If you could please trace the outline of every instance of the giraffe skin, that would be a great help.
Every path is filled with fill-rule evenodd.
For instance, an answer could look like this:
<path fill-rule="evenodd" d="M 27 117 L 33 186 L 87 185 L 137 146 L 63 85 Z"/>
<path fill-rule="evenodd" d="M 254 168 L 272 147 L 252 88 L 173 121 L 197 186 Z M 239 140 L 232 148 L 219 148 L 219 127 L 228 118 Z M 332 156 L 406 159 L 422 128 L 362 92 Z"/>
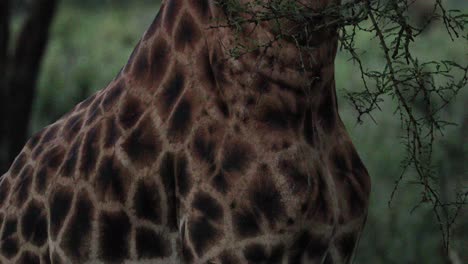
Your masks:
<path fill-rule="evenodd" d="M 231 28 L 213 26 L 213 18 L 223 16 L 223 10 L 212 1 L 167 0 L 133 52 L 127 64 L 108 86 L 77 106 L 66 115 L 31 138 L 0 182 L 0 263 L 327 263 L 350 263 L 366 218 L 370 188 L 369 176 L 354 147 L 338 114 L 334 75 L 334 60 L 337 48 L 337 32 L 323 31 L 317 33 L 312 57 L 303 56 L 291 43 L 284 41 L 269 48 L 234 58 L 226 51 L 236 43 Z M 271 27 L 266 23 L 253 28 L 247 25 L 243 32 L 261 40 L 272 36 Z M 307 67 L 305 73 L 296 67 L 300 57 Z M 326 6 L 329 1 L 317 1 L 317 5 Z"/>

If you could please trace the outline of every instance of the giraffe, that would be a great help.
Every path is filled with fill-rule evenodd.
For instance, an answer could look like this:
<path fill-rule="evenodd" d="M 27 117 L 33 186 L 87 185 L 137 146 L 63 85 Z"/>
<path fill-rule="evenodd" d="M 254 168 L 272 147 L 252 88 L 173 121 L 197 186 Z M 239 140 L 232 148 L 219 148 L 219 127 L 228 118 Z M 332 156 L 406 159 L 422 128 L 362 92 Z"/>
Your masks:
<path fill-rule="evenodd" d="M 337 33 L 332 31 L 323 31 L 315 42 L 315 48 L 306 73 L 297 69 L 299 51 L 286 40 L 278 46 L 234 59 L 225 49 L 234 43 L 234 35 L 229 27 L 211 27 L 215 17 L 224 16 L 224 10 L 213 0 L 165 0 L 156 17 L 135 48 L 127 64 L 107 87 L 79 104 L 55 123 L 45 128 L 30 139 L 0 181 L 0 263 L 332 263 L 350 263 L 366 218 L 370 185 L 369 176 L 351 141 L 338 114 L 334 75 L 334 60 L 337 49 Z M 252 31 L 259 38 L 267 38 L 271 32 L 270 24 L 261 24 Z M 307 92 L 302 87 L 311 80 L 315 80 Z M 317 6 L 326 6 L 329 1 L 317 1 Z"/>

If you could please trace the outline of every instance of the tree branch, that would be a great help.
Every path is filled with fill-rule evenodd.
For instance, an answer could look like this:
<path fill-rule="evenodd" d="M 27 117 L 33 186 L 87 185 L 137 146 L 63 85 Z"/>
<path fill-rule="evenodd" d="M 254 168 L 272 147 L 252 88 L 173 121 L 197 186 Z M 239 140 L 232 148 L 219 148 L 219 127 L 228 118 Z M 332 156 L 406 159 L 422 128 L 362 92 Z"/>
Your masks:
<path fill-rule="evenodd" d="M 13 56 L 11 60 L 11 77 L 8 81 L 8 90 L 9 104 L 8 109 L 9 115 L 7 136 L 8 138 L 8 156 L 10 163 L 21 149 L 25 142 L 27 137 L 32 106 L 35 95 L 35 89 L 41 62 L 48 41 L 49 29 L 56 11 L 58 0 L 34 0 L 31 6 L 29 15 L 22 27 L 16 42 L 16 48 Z"/>
<path fill-rule="evenodd" d="M 3 107 L 6 106 L 7 98 L 7 90 L 6 86 L 7 78 L 8 50 L 8 44 L 10 37 L 10 0 L 2 0 L 0 3 L 0 175 L 2 174 L 7 165 L 7 159 L 4 155 L 6 152 L 5 144 L 6 140 L 5 136 L 6 136 L 5 130 L 6 124 L 6 109 Z"/>

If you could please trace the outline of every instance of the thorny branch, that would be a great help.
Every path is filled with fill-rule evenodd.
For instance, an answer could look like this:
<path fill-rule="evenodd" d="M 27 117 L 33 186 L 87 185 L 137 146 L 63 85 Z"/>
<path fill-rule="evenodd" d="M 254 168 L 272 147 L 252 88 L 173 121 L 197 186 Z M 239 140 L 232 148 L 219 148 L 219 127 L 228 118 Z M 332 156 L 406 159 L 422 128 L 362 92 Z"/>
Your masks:
<path fill-rule="evenodd" d="M 337 30 L 341 48 L 349 53 L 351 62 L 355 63 L 359 69 L 364 88 L 360 91 L 346 91 L 346 97 L 358 113 L 357 122 L 362 123 L 364 115 L 373 119 L 372 114 L 375 109 L 379 110 L 385 96 L 390 96 L 398 103 L 394 114 L 400 118 L 403 134 L 401 139 L 406 149 L 406 156 L 402 162 L 402 173 L 397 180 L 389 201 L 390 205 L 401 182 L 408 177 L 409 171 L 416 171 L 416 177 L 408 179 L 421 187 L 421 202 L 414 209 L 424 204 L 430 204 L 437 220 L 443 237 L 443 242 L 447 255 L 449 251 L 450 231 L 462 208 L 467 205 L 468 191 L 460 192 L 454 202 L 442 201 L 436 181 L 442 175 L 436 175 L 433 163 L 433 147 L 435 139 L 443 134 L 445 128 L 452 124 L 440 118 L 442 112 L 468 83 L 468 66 L 450 60 L 430 61 L 423 61 L 412 54 L 412 45 L 427 28 L 429 24 L 435 21 L 442 21 L 449 38 L 454 42 L 468 40 L 467 24 L 468 16 L 457 10 L 447 10 L 441 0 L 434 0 L 430 17 L 421 26 L 415 26 L 411 22 L 408 12 L 415 0 L 350 0 L 338 5 L 331 4 L 327 7 L 317 10 L 301 3 L 308 1 L 280 0 L 259 0 L 242 2 L 238 0 L 224 0 L 217 2 L 226 10 L 227 20 L 218 22 L 215 27 L 230 27 L 240 34 L 246 24 L 256 26 L 265 22 L 272 23 L 276 28 L 274 37 L 262 44 L 253 38 L 251 45 L 239 44 L 230 51 L 231 56 L 238 58 L 257 49 L 264 50 L 281 40 L 292 40 L 301 51 L 314 50 L 308 44 L 313 33 L 323 30 Z M 384 68 L 368 70 L 361 58 L 361 53 L 355 43 L 356 32 L 366 32 L 374 35 L 379 44 L 383 56 Z M 283 28 L 281 21 L 293 22 L 291 27 Z M 418 109 L 417 105 L 422 105 L 422 110 Z M 305 70 L 305 65 L 300 66 Z"/>

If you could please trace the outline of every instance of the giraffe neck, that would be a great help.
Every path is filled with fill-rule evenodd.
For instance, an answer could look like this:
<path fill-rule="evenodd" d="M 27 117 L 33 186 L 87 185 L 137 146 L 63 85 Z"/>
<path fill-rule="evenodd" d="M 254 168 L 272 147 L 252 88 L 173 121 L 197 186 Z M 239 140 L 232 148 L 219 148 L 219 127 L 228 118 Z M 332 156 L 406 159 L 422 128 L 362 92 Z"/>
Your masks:
<path fill-rule="evenodd" d="M 211 17 L 222 17 L 224 11 L 215 5 L 215 0 L 167 0 L 156 18 L 137 46 L 128 63 L 109 86 L 80 104 L 58 121 L 31 138 L 8 172 L 0 181 L 0 263 L 50 263 L 93 263 L 99 262 L 166 263 L 279 263 L 286 259 L 291 263 L 349 263 L 366 214 L 370 184 L 368 175 L 337 115 L 334 88 L 333 62 L 336 52 L 336 33 L 330 32 L 318 35 L 311 58 L 304 57 L 307 67 L 297 67 L 300 50 L 286 41 L 234 58 L 228 51 L 237 45 L 248 43 L 250 37 L 265 41 L 273 33 L 268 25 L 261 25 L 252 31 L 248 28 L 237 35 L 230 28 L 217 26 Z"/>
<path fill-rule="evenodd" d="M 252 29 L 253 25 L 247 25 L 244 31 L 237 33 L 224 25 L 222 20 L 212 18 L 224 18 L 225 11 L 213 0 L 198 1 L 170 0 L 163 2 L 160 12 L 140 41 L 124 71 L 127 75 L 130 89 L 145 89 L 153 95 L 160 95 L 165 91 L 156 91 L 158 87 L 182 87 L 204 108 L 211 109 L 213 104 L 217 106 L 218 115 L 232 115 L 239 119 L 259 118 L 266 122 L 275 123 L 286 128 L 294 127 L 289 120 L 298 123 L 303 118 L 311 119 L 311 123 L 322 125 L 321 129 L 328 134 L 341 124 L 338 114 L 334 75 L 334 61 L 337 49 L 337 33 L 332 31 L 317 32 L 313 52 L 304 53 L 293 43 L 283 40 L 273 43 L 269 49 L 259 49 L 236 58 L 229 53 L 232 49 L 251 42 L 253 38 L 261 42 L 272 38 L 272 31 L 267 23 Z M 198 76 L 191 80 L 190 76 Z M 277 106 L 272 110 L 271 105 Z"/>

